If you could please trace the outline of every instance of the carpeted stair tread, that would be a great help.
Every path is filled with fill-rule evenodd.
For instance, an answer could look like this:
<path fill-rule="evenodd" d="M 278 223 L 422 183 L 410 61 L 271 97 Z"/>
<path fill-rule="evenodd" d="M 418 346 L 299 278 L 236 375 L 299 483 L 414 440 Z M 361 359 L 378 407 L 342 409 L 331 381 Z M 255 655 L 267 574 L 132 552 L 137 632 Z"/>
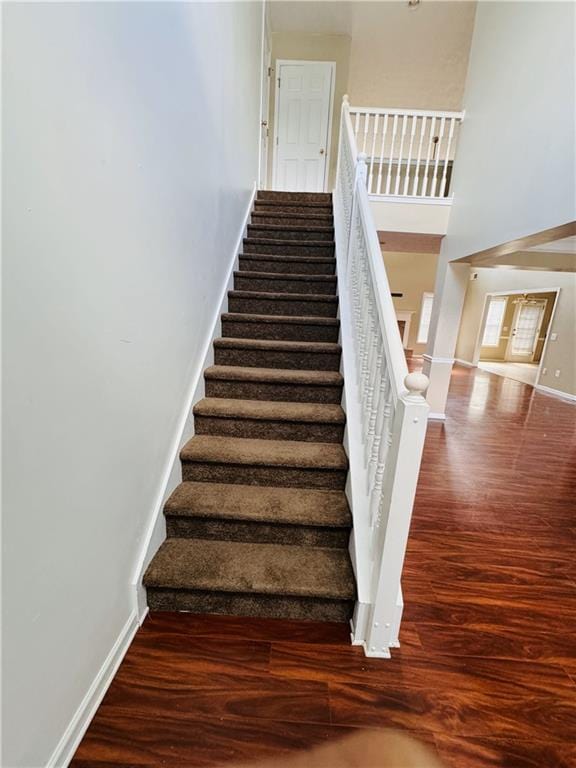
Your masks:
<path fill-rule="evenodd" d="M 314 240 L 289 240 L 259 237 L 246 237 L 244 240 L 244 245 L 252 245 L 289 246 L 293 247 L 314 248 L 324 248 L 335 245 L 334 241 Z"/>
<path fill-rule="evenodd" d="M 257 291 L 232 290 L 228 292 L 228 298 L 269 300 L 290 302 L 288 301 L 315 302 L 320 302 L 330 304 L 338 304 L 338 298 L 336 295 L 320 294 L 293 293 Z M 314 277 L 306 274 L 306 278 Z M 266 273 L 266 278 L 271 273 Z M 274 276 L 279 277 L 276 273 Z"/>
<path fill-rule="evenodd" d="M 326 233 L 334 233 L 334 227 L 329 225 L 324 226 L 316 224 L 311 224 L 300 226 L 283 224 L 279 225 L 269 224 L 251 223 L 249 226 L 251 231 L 258 232 L 262 231 L 267 232 L 286 232 L 303 233 L 316 232 L 325 234 Z"/>
<path fill-rule="evenodd" d="M 341 491 L 330 491 L 217 483 L 183 482 L 175 490 L 165 504 L 164 511 L 168 516 L 228 519 L 273 523 L 284 525 L 297 525 L 350 528 L 351 524 L 351 516 L 345 493 Z"/>
<path fill-rule="evenodd" d="M 321 264 L 325 264 L 334 265 L 336 260 L 334 256 L 293 255 L 289 254 L 284 255 L 260 253 L 242 253 L 239 258 L 249 259 L 252 261 L 269 261 L 277 263 L 289 263 L 300 264 L 304 263 Z"/>
<path fill-rule="evenodd" d="M 272 213 L 265 211 L 254 210 L 251 215 L 253 223 L 258 224 L 263 220 L 274 218 L 280 222 L 285 221 L 293 221 L 295 226 L 302 226 L 309 222 L 314 225 L 327 226 L 332 227 L 333 217 L 330 213 L 281 213 L 283 212 Z"/>
<path fill-rule="evenodd" d="M 307 341 L 303 342 L 278 340 L 250 339 L 227 337 L 222 337 L 214 340 L 214 346 L 217 348 L 284 351 L 299 352 L 312 352 L 318 354 L 333 354 L 341 351 L 340 345 L 336 343 L 326 342 L 313 342 Z"/>
<path fill-rule="evenodd" d="M 259 203 L 263 200 L 290 201 L 304 201 L 332 203 L 332 193 L 328 192 L 296 192 L 273 190 L 258 190 L 256 199 Z"/>
<path fill-rule="evenodd" d="M 202 435 L 194 435 L 181 450 L 180 456 L 183 462 L 223 463 L 246 466 L 259 466 L 330 470 L 344 470 L 348 468 L 348 459 L 341 444 L 331 443 L 318 443 L 282 440 L 253 439 Z"/>
<path fill-rule="evenodd" d="M 343 376 L 337 371 L 322 371 L 264 368 L 255 368 L 236 366 L 220 366 L 216 365 L 207 368 L 204 375 L 206 379 L 243 381 L 265 383 L 280 383 L 325 386 L 339 386 L 343 384 Z"/>
<path fill-rule="evenodd" d="M 144 575 L 144 584 L 148 587 L 156 587 L 189 590 L 212 591 L 228 593 L 248 593 L 289 596 L 311 596 L 316 598 L 350 600 L 355 596 L 354 578 L 348 553 L 344 550 L 300 546 L 173 538 L 164 542 Z"/>
<path fill-rule="evenodd" d="M 328 283 L 336 285 L 337 278 L 333 275 L 320 275 L 308 274 L 264 272 L 248 270 L 244 271 L 234 271 L 234 277 L 251 278 L 282 281 L 301 281 L 305 283 Z"/>
<path fill-rule="evenodd" d="M 221 317 L 224 321 L 244 322 L 248 323 L 267 324 L 306 325 L 314 325 L 328 327 L 338 328 L 341 322 L 336 318 L 328 318 L 316 316 L 267 315 L 244 313 L 223 313 Z"/>
<path fill-rule="evenodd" d="M 224 419 L 247 419 L 261 421 L 282 421 L 300 423 L 320 423 L 341 424 L 345 423 L 345 414 L 340 405 L 330 404 L 251 400 L 205 397 L 195 405 L 193 411 L 195 416 L 214 417 Z"/>

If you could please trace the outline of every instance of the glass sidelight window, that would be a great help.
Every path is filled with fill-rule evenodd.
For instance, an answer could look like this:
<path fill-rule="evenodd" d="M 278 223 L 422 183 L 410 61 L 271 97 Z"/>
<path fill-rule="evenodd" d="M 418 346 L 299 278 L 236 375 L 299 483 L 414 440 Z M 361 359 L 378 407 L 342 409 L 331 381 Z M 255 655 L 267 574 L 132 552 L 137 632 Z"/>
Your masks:
<path fill-rule="evenodd" d="M 482 344 L 483 347 L 495 347 L 499 346 L 500 337 L 508 299 L 505 297 L 491 297 L 489 302 Z"/>

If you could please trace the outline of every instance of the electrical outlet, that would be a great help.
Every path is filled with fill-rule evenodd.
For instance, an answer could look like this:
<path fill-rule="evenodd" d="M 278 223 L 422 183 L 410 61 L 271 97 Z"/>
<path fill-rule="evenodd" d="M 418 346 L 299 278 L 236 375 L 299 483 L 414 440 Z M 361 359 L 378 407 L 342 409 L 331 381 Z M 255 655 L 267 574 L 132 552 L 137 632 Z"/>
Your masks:
<path fill-rule="evenodd" d="M 555 370 L 555 374 L 554 374 L 556 378 L 558 378 L 560 377 L 560 373 L 561 373 L 560 369 L 556 369 L 558 370 Z"/>
<path fill-rule="evenodd" d="M 544 377 L 547 373 L 547 368 L 543 368 L 542 370 L 542 374 Z"/>
<path fill-rule="evenodd" d="M 558 336 L 557 333 L 551 333 L 550 337 L 551 341 L 556 341 Z"/>

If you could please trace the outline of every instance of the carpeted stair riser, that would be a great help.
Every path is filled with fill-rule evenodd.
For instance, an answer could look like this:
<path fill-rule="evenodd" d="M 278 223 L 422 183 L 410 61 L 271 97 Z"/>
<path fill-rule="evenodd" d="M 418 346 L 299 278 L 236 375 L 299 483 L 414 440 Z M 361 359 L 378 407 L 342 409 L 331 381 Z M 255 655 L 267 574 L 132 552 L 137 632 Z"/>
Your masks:
<path fill-rule="evenodd" d="M 297 317 L 302 316 L 336 317 L 338 312 L 338 297 L 328 295 L 322 296 L 291 294 L 279 294 L 262 292 L 236 291 L 229 291 L 228 296 L 228 306 L 230 312 L 241 313 L 293 316 Z"/>
<path fill-rule="evenodd" d="M 303 227 L 309 224 L 314 227 L 333 227 L 333 215 L 326 214 L 269 213 L 258 211 L 254 211 L 251 216 L 252 223 L 258 225 L 266 225 L 294 227 Z"/>
<path fill-rule="evenodd" d="M 239 271 L 234 273 L 234 290 L 239 291 L 244 291 L 274 293 L 283 293 L 320 294 L 334 296 L 336 292 L 336 277 L 332 276 L 312 275 L 296 275 L 276 274 L 260 272 L 245 272 Z"/>
<path fill-rule="evenodd" d="M 314 351 L 289 351 L 285 350 L 236 348 L 216 346 L 214 352 L 215 365 L 240 366 L 263 368 L 275 368 L 308 370 L 339 371 L 341 352 L 337 351 L 319 354 Z"/>
<path fill-rule="evenodd" d="M 244 542 L 283 544 L 301 546 L 336 548 L 348 548 L 350 533 L 350 527 L 329 527 L 294 525 L 284 525 L 271 522 L 259 522 L 240 520 L 227 520 L 208 518 L 173 516 L 166 514 L 167 537 L 207 539 Z"/>
<path fill-rule="evenodd" d="M 271 201 L 294 202 L 323 203 L 332 204 L 332 193 L 304 192 L 293 192 L 270 190 L 258 190 L 256 198 L 257 201 Z"/>
<path fill-rule="evenodd" d="M 197 461 L 199 462 L 183 462 L 183 480 L 188 481 L 226 483 L 249 485 L 336 490 L 344 490 L 346 482 L 347 470 L 331 470 L 284 467 L 273 467 L 234 465 L 226 462 L 220 463 Z"/>
<path fill-rule="evenodd" d="M 275 239 L 261 238 L 245 238 L 243 244 L 243 255 L 250 254 L 308 256 L 317 257 L 334 257 L 335 253 L 335 247 L 333 242 L 303 241 L 284 241 Z"/>
<path fill-rule="evenodd" d="M 236 315 L 222 315 L 222 333 L 224 337 L 259 339 L 305 341 L 337 343 L 339 335 L 339 324 L 336 320 L 328 319 L 326 323 L 302 322 L 289 323 L 285 322 L 265 322 L 261 319 L 243 321 Z M 255 316 L 246 315 L 247 318 Z M 272 318 L 275 316 L 264 316 Z"/>
<path fill-rule="evenodd" d="M 225 418 L 194 414 L 195 433 L 199 435 L 212 435 L 239 438 L 270 440 L 285 440 L 316 443 L 342 443 L 344 428 L 342 424 L 295 422 L 242 418 Z"/>
<path fill-rule="evenodd" d="M 240 271 L 247 271 L 286 274 L 301 274 L 334 275 L 336 263 L 335 259 L 331 257 L 323 258 L 310 258 L 288 257 L 252 254 L 239 256 L 239 265 Z"/>
<path fill-rule="evenodd" d="M 355 601 L 330 600 L 313 597 L 300 597 L 269 595 L 208 592 L 147 587 L 149 609 L 153 611 L 178 611 L 194 613 L 225 615 L 237 615 L 260 618 L 275 618 L 301 620 L 349 622 L 352 616 Z"/>
<path fill-rule="evenodd" d="M 205 383 L 206 397 L 232 398 L 280 402 L 300 402 L 317 403 L 340 404 L 342 397 L 342 385 L 329 386 L 303 385 L 226 380 L 213 380 L 207 379 Z"/>
<path fill-rule="evenodd" d="M 270 201 L 256 201 L 254 207 L 254 212 L 259 213 L 265 213 L 268 215 L 273 215 L 277 213 L 294 214 L 309 216 L 333 216 L 333 212 L 332 205 L 319 204 L 285 203 Z"/>
<path fill-rule="evenodd" d="M 320 226 L 313 224 L 302 226 L 289 226 L 285 223 L 281 223 L 276 225 L 270 225 L 266 226 L 257 224 L 249 224 L 247 228 L 247 234 L 248 238 L 293 241 L 322 241 L 334 243 L 334 229 L 330 226 Z"/>

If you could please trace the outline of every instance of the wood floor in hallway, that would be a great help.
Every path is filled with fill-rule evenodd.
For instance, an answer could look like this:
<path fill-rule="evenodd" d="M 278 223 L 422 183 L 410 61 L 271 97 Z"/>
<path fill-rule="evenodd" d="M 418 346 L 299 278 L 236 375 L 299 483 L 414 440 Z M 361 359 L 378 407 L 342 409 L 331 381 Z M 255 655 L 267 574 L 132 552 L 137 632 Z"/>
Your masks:
<path fill-rule="evenodd" d="M 568 768 L 576 763 L 576 405 L 533 391 L 533 387 L 485 372 L 455 367 L 446 422 L 429 425 L 403 584 L 406 604 L 401 647 L 390 661 L 369 659 L 349 645 L 346 625 L 165 614 L 151 614 L 137 636 L 77 752 L 73 768 L 108 768 L 112 766 L 211 766 L 266 757 L 308 747 L 360 728 L 400 728 L 429 743 L 449 768 Z"/>

